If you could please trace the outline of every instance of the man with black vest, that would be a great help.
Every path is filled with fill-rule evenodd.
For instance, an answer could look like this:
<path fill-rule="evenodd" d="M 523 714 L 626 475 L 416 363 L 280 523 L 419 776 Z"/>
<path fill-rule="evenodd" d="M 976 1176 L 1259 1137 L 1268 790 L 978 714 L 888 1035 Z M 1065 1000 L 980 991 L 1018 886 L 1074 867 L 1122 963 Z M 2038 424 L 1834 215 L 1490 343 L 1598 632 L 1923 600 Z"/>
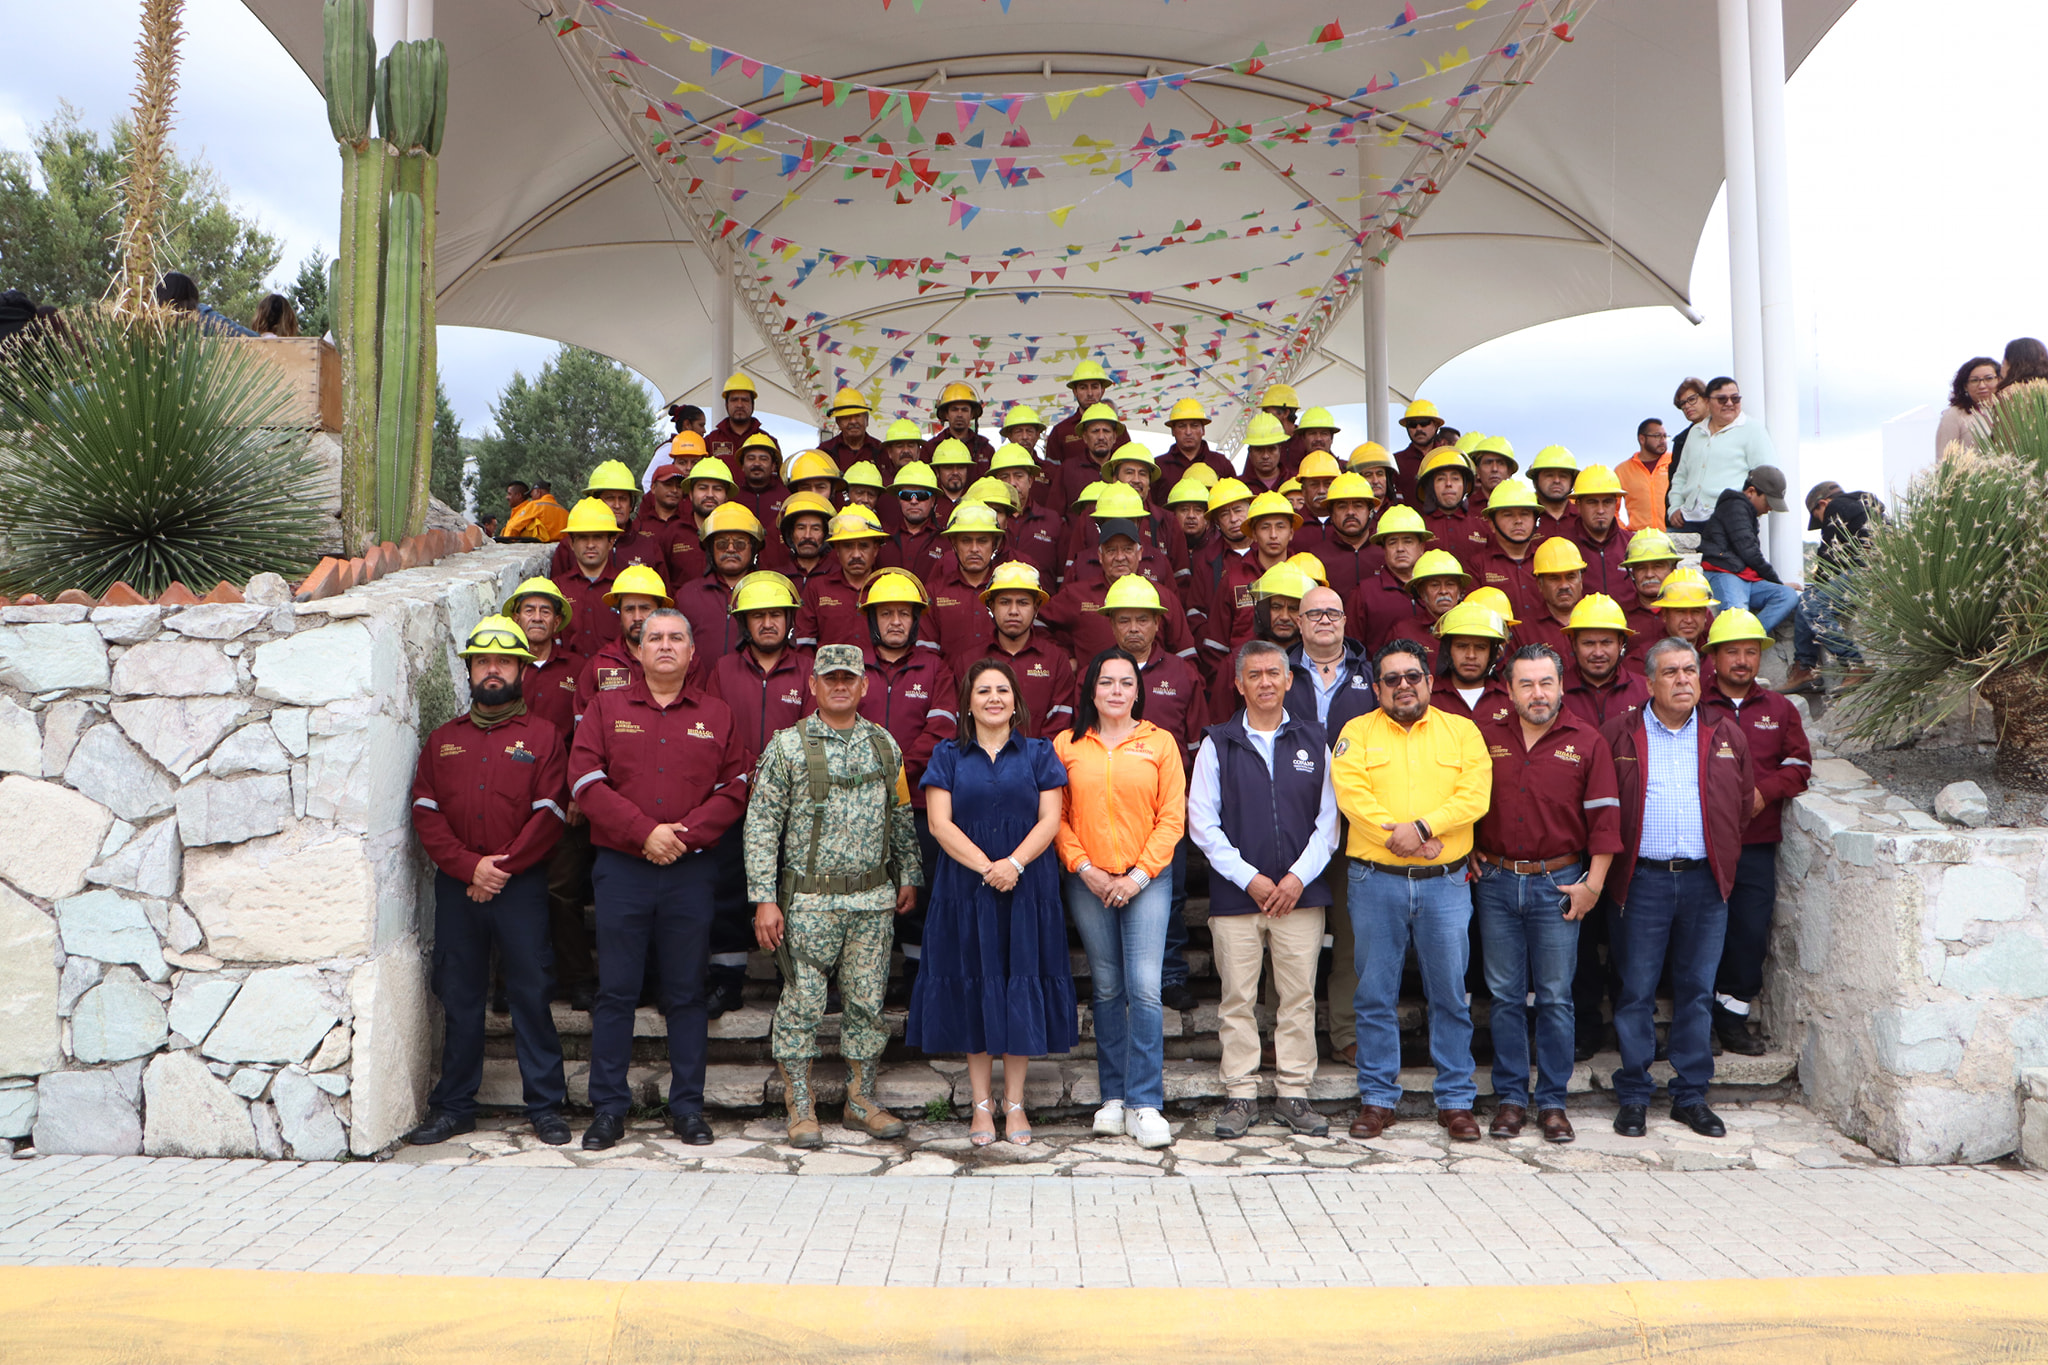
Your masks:
<path fill-rule="evenodd" d="M 1322 876 L 1336 847 L 1337 811 L 1324 730 L 1314 721 L 1288 714 L 1285 706 L 1292 675 L 1285 651 L 1270 642 L 1251 641 L 1238 652 L 1235 684 L 1246 708 L 1229 721 L 1210 727 L 1197 755 L 1188 795 L 1188 832 L 1211 866 L 1210 931 L 1223 992 L 1220 1008 L 1221 1071 L 1228 1098 L 1214 1128 L 1218 1138 L 1241 1138 L 1256 1119 L 1260 1056 L 1255 1006 L 1263 960 L 1270 951 L 1279 998 L 1275 1026 L 1277 1119 L 1296 1132 L 1320 1136 L 1328 1132 L 1328 1122 L 1308 1105 L 1316 1063 L 1314 984 L 1330 893 Z"/>

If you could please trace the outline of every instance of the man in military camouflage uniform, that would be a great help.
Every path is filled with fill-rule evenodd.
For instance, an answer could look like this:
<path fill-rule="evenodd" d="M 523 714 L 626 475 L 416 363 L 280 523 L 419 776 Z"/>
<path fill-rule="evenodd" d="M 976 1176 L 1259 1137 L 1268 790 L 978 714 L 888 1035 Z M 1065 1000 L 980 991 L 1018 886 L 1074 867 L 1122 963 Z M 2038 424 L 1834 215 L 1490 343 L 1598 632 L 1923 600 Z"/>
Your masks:
<path fill-rule="evenodd" d="M 830 976 L 836 972 L 844 1005 L 840 1049 L 849 1066 L 845 1120 L 883 1138 L 900 1136 L 906 1128 L 873 1097 L 877 1064 L 888 1038 L 879 1018 L 887 985 L 893 916 L 909 912 L 923 877 L 900 748 L 885 729 L 858 714 L 868 684 L 862 651 L 851 644 L 818 648 L 810 684 L 818 711 L 768 741 L 757 767 L 745 825 L 746 872 L 760 946 L 777 954 L 785 980 L 772 1025 L 771 1051 L 782 1072 L 792 1146 L 816 1148 L 824 1141 L 813 1107 L 810 1074 Z"/>

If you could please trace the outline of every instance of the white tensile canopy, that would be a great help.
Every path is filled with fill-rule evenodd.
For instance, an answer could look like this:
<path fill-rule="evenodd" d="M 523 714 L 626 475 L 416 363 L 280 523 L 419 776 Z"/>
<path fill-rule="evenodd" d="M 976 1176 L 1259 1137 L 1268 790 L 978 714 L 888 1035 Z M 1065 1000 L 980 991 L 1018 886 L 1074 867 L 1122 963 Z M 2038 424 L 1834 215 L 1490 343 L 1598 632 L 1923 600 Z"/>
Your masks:
<path fill-rule="evenodd" d="M 1125 419 L 1156 428 L 1179 398 L 1206 404 L 1216 445 L 1269 382 L 1292 381 L 1308 405 L 1365 397 L 1360 273 L 1384 261 L 1392 390 L 1406 396 L 1447 360 L 1484 341 L 1549 319 L 1652 304 L 1682 309 L 1700 231 L 1724 176 L 1715 6 L 1706 0 L 1442 0 L 1427 4 L 1191 0 L 806 0 L 721 6 L 658 0 L 438 0 L 433 29 L 450 50 L 451 109 L 439 183 L 439 321 L 530 333 L 587 347 L 632 365 L 664 393 L 711 409 L 729 364 L 758 381 L 764 408 L 817 416 L 842 384 L 864 392 L 881 415 L 930 419 L 942 385 L 965 376 L 996 412 L 1016 401 L 1069 411 L 1064 379 L 1081 358 L 1105 364 Z M 245 0 L 316 82 L 321 68 L 320 6 L 313 0 Z M 1784 0 L 1787 62 L 1800 61 L 1852 0 Z M 719 322 L 721 295 L 733 299 L 728 361 Z"/>

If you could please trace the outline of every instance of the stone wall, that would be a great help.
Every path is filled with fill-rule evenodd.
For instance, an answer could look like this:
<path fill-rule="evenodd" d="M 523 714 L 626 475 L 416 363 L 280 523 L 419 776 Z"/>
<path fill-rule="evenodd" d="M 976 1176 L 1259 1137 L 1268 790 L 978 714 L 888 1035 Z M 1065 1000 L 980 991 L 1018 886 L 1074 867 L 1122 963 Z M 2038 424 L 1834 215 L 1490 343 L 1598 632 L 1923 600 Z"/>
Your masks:
<path fill-rule="evenodd" d="M 333 1158 L 383 1149 L 417 1119 L 431 1074 L 434 1026 L 427 980 L 431 871 L 410 829 L 408 793 L 421 737 L 467 701 L 454 642 L 544 560 L 546 547 L 488 546 L 318 601 L 296 602 L 282 579 L 259 575 L 239 605 L 6 607 L 0 617 L 0 1142 L 31 1137 L 38 1152 Z"/>
<path fill-rule="evenodd" d="M 1809 1104 L 1885 1156 L 1909 1163 L 1978 1162 L 2006 1156 L 2020 1147 L 2020 1072 L 2048 1062 L 2048 829 L 1966 828 L 1945 824 L 1883 789 L 1845 758 L 1819 757 L 1812 787 L 1787 810 L 1764 1018 L 1771 1037 L 1799 1052 L 1801 1079 Z"/>

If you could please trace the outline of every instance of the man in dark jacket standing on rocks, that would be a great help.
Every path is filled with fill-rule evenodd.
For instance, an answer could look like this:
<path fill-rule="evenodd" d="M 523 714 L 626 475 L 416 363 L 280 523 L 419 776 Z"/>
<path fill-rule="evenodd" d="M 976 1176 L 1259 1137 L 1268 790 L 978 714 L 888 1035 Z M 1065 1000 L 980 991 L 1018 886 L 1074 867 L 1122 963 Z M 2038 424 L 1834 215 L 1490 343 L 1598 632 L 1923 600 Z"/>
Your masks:
<path fill-rule="evenodd" d="M 1767 558 L 1761 545 L 1760 518 L 1765 511 L 1786 512 L 1786 477 L 1773 465 L 1760 465 L 1750 470 L 1743 488 L 1721 491 L 1711 517 L 1700 526 L 1700 550 L 1708 581 L 1722 610 L 1737 608 L 1753 611 L 1769 632 L 1790 615 L 1799 602 L 1797 587 L 1783 583 Z"/>

